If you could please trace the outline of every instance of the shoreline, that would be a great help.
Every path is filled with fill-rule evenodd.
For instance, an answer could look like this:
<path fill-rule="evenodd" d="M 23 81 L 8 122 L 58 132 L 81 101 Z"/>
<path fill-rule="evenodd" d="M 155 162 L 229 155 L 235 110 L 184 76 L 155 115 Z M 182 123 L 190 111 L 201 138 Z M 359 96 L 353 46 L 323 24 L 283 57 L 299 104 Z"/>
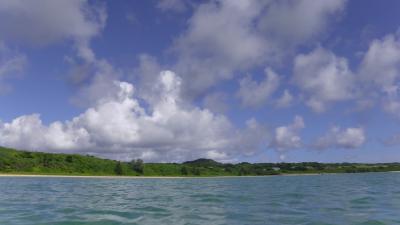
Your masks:
<path fill-rule="evenodd" d="M 167 179 L 178 178 L 188 178 L 186 177 L 181 177 L 161 176 L 153 176 L 155 177 L 147 176 L 117 176 L 103 175 L 105 176 L 97 175 L 52 175 L 34 174 L 0 174 L 0 178 L 3 177 L 30 177 L 57 178 L 92 178 L 111 179 L 135 179 L 146 178 L 144 179 L 151 178 L 158 178 L 156 179 L 163 178 Z"/>
<path fill-rule="evenodd" d="M 260 178 L 264 177 L 287 176 L 316 176 L 320 175 L 339 174 L 337 173 L 320 173 L 298 174 L 288 174 L 268 175 L 264 175 L 256 176 L 252 175 L 248 176 L 117 176 L 103 175 L 105 176 L 97 175 L 54 175 L 48 174 L 50 175 L 40 174 L 0 174 L 0 178 L 5 177 L 16 177 L 49 178 L 82 178 L 97 179 L 95 178 L 102 179 L 196 179 L 201 178 L 199 179 L 228 178 Z"/>
<path fill-rule="evenodd" d="M 384 171 L 382 172 L 373 172 L 351 173 L 306 173 L 302 174 L 300 173 L 288 174 L 266 175 L 262 175 L 256 176 L 252 175 L 246 176 L 124 176 L 102 175 L 66 175 L 44 174 L 26 174 L 0 173 L 0 178 L 9 177 L 19 177 L 23 178 L 25 177 L 30 178 L 28 177 L 35 178 L 78 178 L 101 179 L 206 179 L 229 178 L 260 178 L 265 177 L 288 176 L 317 176 L 328 175 L 347 174 L 351 174 L 374 173 L 384 173 L 388 172 L 393 173 L 400 173 L 400 171 Z"/>
<path fill-rule="evenodd" d="M 0 178 L 5 177 L 21 177 L 44 178 L 87 178 L 91 179 L 95 178 L 102 179 L 195 179 L 199 178 L 203 179 L 212 178 L 258 178 L 263 177 L 286 176 L 309 176 L 326 175 L 324 174 L 319 173 L 301 174 L 286 174 L 272 175 L 250 176 L 194 176 L 189 176 L 185 177 L 175 176 L 111 176 L 107 175 L 103 176 L 87 175 L 57 175 L 29 174 L 1 174 L 0 172 Z M 334 173 L 329 173 L 332 174 L 336 174 Z"/>

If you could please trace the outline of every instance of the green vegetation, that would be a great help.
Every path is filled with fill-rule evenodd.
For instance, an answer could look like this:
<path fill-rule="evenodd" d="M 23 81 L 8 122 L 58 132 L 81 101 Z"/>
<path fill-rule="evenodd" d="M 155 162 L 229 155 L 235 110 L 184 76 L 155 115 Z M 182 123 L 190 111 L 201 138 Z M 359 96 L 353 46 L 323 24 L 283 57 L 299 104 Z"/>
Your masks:
<path fill-rule="evenodd" d="M 350 163 L 320 163 L 314 162 L 292 163 L 252 163 L 224 164 L 208 159 L 201 159 L 180 163 L 145 163 L 140 159 L 133 160 L 129 162 L 123 162 L 107 159 L 103 159 L 92 156 L 85 156 L 77 154 L 56 154 L 36 152 L 19 151 L 12 149 L 0 147 L 0 173 L 21 174 L 85 175 L 113 175 L 136 176 L 255 176 L 268 175 L 291 174 L 324 173 L 348 173 L 373 172 L 400 171 L 400 163 L 386 163 L 372 164 Z"/>

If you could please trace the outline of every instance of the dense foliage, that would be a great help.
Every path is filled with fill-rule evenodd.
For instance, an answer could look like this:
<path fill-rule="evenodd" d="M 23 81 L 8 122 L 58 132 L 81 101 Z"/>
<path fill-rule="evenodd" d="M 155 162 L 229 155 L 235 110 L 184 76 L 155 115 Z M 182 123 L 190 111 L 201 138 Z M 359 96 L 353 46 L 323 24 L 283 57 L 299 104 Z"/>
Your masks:
<path fill-rule="evenodd" d="M 30 174 L 54 174 L 77 175 L 114 175 L 137 176 L 248 176 L 307 173 L 339 173 L 373 172 L 400 171 L 400 163 L 361 164 L 359 163 L 320 163 L 314 162 L 292 163 L 252 163 L 224 164 L 208 159 L 201 159 L 180 163 L 145 163 L 140 159 L 133 160 L 129 162 L 121 162 L 113 160 L 99 158 L 92 156 L 86 156 L 75 154 L 58 154 L 35 152 L 19 151 L 7 148 L 0 147 L 0 173 L 7 173 Z"/>

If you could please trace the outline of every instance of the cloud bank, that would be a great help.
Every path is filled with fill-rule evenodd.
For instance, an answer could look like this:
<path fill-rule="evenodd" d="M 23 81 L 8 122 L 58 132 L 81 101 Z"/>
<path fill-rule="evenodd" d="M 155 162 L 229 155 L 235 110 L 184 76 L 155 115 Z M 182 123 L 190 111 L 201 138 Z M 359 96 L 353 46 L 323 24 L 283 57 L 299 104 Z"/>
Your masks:
<path fill-rule="evenodd" d="M 268 63 L 276 64 L 282 60 L 298 46 L 319 36 L 331 21 L 333 16 L 341 12 L 345 6 L 346 0 L 331 0 L 320 3 L 310 0 L 288 1 L 263 1 L 259 0 L 249 1 L 214 0 L 198 5 L 188 22 L 188 26 L 185 32 L 176 39 L 171 49 L 177 59 L 174 69 L 184 79 L 184 90 L 186 94 L 196 96 L 203 93 L 218 82 L 234 78 L 236 73 Z M 171 3 L 176 1 L 163 1 L 162 3 Z M 188 83 L 185 78 L 190 79 Z"/>
<path fill-rule="evenodd" d="M 21 116 L 8 123 L 0 123 L 0 145 L 9 146 L 25 149 L 54 151 L 70 151 L 100 155 L 116 158 L 126 159 L 139 157 L 148 160 L 178 161 L 203 157 L 221 160 L 232 160 L 239 154 L 251 154 L 257 151 L 264 137 L 263 128 L 254 120 L 249 120 L 245 129 L 241 131 L 237 129 L 222 115 L 214 114 L 208 110 L 183 104 L 180 97 L 182 79 L 170 71 L 162 71 L 153 87 L 159 91 L 159 95 L 148 102 L 149 107 L 143 107 L 135 96 L 135 90 L 132 84 L 114 80 L 115 91 L 99 99 L 94 107 L 88 109 L 80 115 L 64 122 L 57 121 L 45 126 L 37 114 Z"/>

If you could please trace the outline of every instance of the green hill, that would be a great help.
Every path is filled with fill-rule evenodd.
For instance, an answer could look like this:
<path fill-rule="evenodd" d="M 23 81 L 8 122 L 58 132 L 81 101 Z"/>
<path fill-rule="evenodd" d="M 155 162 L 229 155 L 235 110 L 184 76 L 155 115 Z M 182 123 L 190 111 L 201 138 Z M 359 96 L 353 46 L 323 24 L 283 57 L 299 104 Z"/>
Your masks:
<path fill-rule="evenodd" d="M 76 154 L 58 154 L 35 152 L 19 151 L 7 148 L 0 147 L 0 171 L 4 173 L 15 173 L 38 174 L 69 174 L 73 175 L 77 174 L 82 175 L 115 175 L 115 170 L 118 162 L 113 160 L 103 159 L 91 156 L 87 156 Z M 128 164 L 125 163 L 121 165 L 123 169 L 128 174 L 135 174 L 128 169 Z"/>
<path fill-rule="evenodd" d="M 225 164 L 209 159 L 199 159 L 182 163 L 145 163 L 141 160 L 133 160 L 130 162 L 121 162 L 87 155 L 71 154 L 60 154 L 37 152 L 20 151 L 8 148 L 0 147 L 0 173 L 19 174 L 38 174 L 69 175 L 100 175 L 151 176 L 247 176 L 270 175 L 302 173 L 334 173 L 343 172 L 347 173 L 366 172 L 400 171 L 400 163 L 361 164 L 359 163 L 320 163 L 314 162 L 292 163 L 249 163 Z"/>
<path fill-rule="evenodd" d="M 200 159 L 195 160 L 191 161 L 187 161 L 182 164 L 188 165 L 197 166 L 218 166 L 222 164 L 211 159 L 200 158 Z"/>

